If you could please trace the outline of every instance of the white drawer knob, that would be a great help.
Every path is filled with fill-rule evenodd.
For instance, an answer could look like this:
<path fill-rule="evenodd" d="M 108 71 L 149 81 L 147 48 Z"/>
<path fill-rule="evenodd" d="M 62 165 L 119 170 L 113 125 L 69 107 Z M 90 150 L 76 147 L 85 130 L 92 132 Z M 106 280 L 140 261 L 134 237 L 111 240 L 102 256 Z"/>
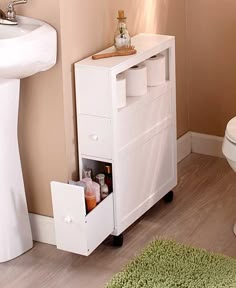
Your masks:
<path fill-rule="evenodd" d="M 98 141 L 99 138 L 98 137 L 96 134 L 93 134 L 89 136 L 91 140 L 96 141 Z"/>
<path fill-rule="evenodd" d="M 68 216 L 66 218 L 65 216 L 64 222 L 68 224 L 71 224 L 72 222 L 72 218 Z"/>

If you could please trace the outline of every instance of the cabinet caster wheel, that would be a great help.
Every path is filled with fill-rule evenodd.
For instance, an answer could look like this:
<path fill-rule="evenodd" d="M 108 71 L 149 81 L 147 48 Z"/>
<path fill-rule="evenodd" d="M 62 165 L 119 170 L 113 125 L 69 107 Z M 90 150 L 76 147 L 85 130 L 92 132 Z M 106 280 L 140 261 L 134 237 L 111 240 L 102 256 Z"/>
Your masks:
<path fill-rule="evenodd" d="M 163 198 L 165 203 L 171 203 L 173 200 L 174 195 L 173 191 L 171 191 L 167 193 Z"/>
<path fill-rule="evenodd" d="M 123 243 L 123 237 L 124 239 L 123 234 L 118 235 L 120 236 L 113 236 L 113 246 L 116 247 L 122 247 Z"/>

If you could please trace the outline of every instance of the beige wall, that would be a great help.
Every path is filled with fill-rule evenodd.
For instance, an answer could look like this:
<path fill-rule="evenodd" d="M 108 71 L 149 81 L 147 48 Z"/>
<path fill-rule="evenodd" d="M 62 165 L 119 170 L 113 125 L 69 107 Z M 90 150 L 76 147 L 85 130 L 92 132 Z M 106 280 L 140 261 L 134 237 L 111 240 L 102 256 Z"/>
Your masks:
<path fill-rule="evenodd" d="M 73 63 L 112 44 L 113 34 L 116 27 L 116 18 L 117 10 L 124 8 L 128 18 L 128 25 L 131 35 L 143 32 L 163 33 L 177 36 L 176 42 L 177 48 L 177 98 L 178 136 L 182 135 L 189 130 L 188 119 L 188 106 L 185 77 L 186 65 L 185 56 L 186 52 L 185 15 L 185 0 L 121 0 L 117 1 L 103 0 L 71 0 L 68 6 L 68 0 L 52 0 L 48 1 L 30 0 L 27 4 L 17 8 L 18 14 L 39 18 L 51 24 L 57 29 L 59 38 L 58 43 L 58 63 L 53 69 L 36 75 L 22 81 L 19 120 L 19 137 L 21 157 L 29 211 L 34 213 L 51 216 L 52 208 L 49 184 L 51 180 L 67 181 L 71 178 L 77 179 L 78 164 L 77 159 L 76 125 Z M 5 6 L 8 0 L 1 0 L 1 9 Z"/>
<path fill-rule="evenodd" d="M 18 6 L 17 9 L 18 14 L 34 17 L 48 22 L 57 29 L 59 37 L 58 62 L 56 66 L 50 70 L 33 76 L 29 78 L 22 80 L 21 85 L 20 110 L 19 113 L 19 141 L 21 158 L 29 211 L 44 215 L 52 215 L 52 208 L 50 190 L 50 182 L 52 179 L 56 180 L 67 181 L 66 150 L 64 128 L 64 109 L 62 85 L 62 67 L 60 41 L 60 17 L 58 0 L 53 0 L 47 1 L 47 4 L 39 0 L 31 1 L 26 5 Z M 1 8 L 4 9 L 9 0 L 1 0 Z"/>
<path fill-rule="evenodd" d="M 52 0 L 48 1 L 34 0 L 29 0 L 28 4 L 17 7 L 17 13 L 41 19 L 53 25 L 58 30 L 58 61 L 56 66 L 50 70 L 36 75 L 22 81 L 19 120 L 19 134 L 20 150 L 29 211 L 39 214 L 52 216 L 52 207 L 49 182 L 53 180 L 66 181 L 71 178 L 76 179 L 78 170 L 77 155 L 75 101 L 73 63 L 112 44 L 112 39 L 116 24 L 117 9 L 125 9 L 128 19 L 128 26 L 131 36 L 140 32 L 149 32 L 176 35 L 177 77 L 177 119 L 178 137 L 189 130 L 216 135 L 223 136 L 226 123 L 232 117 L 236 115 L 236 55 L 235 51 L 236 43 L 235 31 L 236 23 L 236 0 L 214 1 L 216 0 L 119 0 L 115 1 L 105 0 L 69 0 Z M 1 0 L 1 7 L 3 10 L 9 0 Z"/>
<path fill-rule="evenodd" d="M 60 0 L 62 39 L 64 85 L 66 85 L 65 92 L 69 96 L 70 106 L 74 98 L 73 85 L 73 63 L 102 49 L 112 45 L 113 37 L 117 22 L 116 18 L 118 9 L 125 9 L 129 31 L 133 35 L 144 32 L 170 34 L 176 36 L 177 70 L 177 103 L 178 137 L 189 131 L 188 110 L 188 106 L 185 74 L 186 68 L 186 35 L 185 0 L 128 0 L 111 1 L 109 0 L 89 0 L 85 1 L 71 0 L 69 6 L 66 0 Z M 68 111 L 72 111 L 71 106 Z M 72 138 L 69 142 L 72 143 Z"/>
<path fill-rule="evenodd" d="M 236 20 L 235 14 L 236 8 L 236 0 L 230 0 L 218 1 L 214 0 L 186 0 L 187 10 L 187 27 L 188 51 L 188 89 L 190 104 L 189 108 L 190 122 L 190 130 L 214 135 L 223 136 L 226 125 L 228 120 L 236 115 L 236 38 L 235 34 Z"/>

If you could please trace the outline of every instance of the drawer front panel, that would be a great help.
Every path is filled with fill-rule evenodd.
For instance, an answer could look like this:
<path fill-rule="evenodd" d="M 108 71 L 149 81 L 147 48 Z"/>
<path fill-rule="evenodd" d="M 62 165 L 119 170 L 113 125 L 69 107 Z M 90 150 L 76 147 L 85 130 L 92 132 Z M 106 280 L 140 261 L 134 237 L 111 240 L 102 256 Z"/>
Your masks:
<path fill-rule="evenodd" d="M 132 109 L 125 109 L 121 110 L 118 114 L 118 148 L 121 149 L 136 138 L 145 133 L 153 127 L 167 118 L 171 116 L 171 89 L 165 93 L 155 98 L 155 89 L 149 89 L 149 93 L 143 97 L 149 98 L 151 101 L 142 101 L 142 105 L 137 105 Z"/>
<path fill-rule="evenodd" d="M 82 255 L 87 256 L 91 254 L 103 241 L 107 236 L 113 232 L 114 228 L 113 201 L 113 194 L 111 194 L 106 198 L 86 216 L 86 212 L 83 188 L 77 186 L 56 182 L 52 182 L 51 185 L 53 205 L 54 220 L 56 239 L 57 248 Z"/>
<path fill-rule="evenodd" d="M 111 119 L 91 116 L 85 115 L 79 115 L 79 142 L 80 154 L 87 155 L 102 158 L 108 159 L 112 159 L 112 134 Z"/>
<path fill-rule="evenodd" d="M 75 72 L 76 78 L 76 86 L 77 108 L 77 114 L 87 114 L 102 117 L 111 117 L 112 101 L 110 96 L 111 94 L 111 89 L 109 73 L 106 70 L 94 69 L 83 67 L 78 67 Z"/>

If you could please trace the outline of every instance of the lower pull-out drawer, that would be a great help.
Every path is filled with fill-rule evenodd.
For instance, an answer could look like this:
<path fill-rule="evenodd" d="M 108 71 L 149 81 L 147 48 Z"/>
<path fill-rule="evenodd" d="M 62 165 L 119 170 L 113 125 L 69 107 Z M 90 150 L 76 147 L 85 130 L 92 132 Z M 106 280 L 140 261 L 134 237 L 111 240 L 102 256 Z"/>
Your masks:
<path fill-rule="evenodd" d="M 113 199 L 113 194 L 111 194 L 107 197 L 95 208 L 88 214 L 86 216 L 86 207 L 84 197 L 84 189 L 81 187 L 73 185 L 56 182 L 51 182 L 51 186 L 53 206 L 56 241 L 57 248 L 82 255 L 87 256 L 91 254 L 101 243 L 105 238 L 113 232 L 114 228 Z"/>

